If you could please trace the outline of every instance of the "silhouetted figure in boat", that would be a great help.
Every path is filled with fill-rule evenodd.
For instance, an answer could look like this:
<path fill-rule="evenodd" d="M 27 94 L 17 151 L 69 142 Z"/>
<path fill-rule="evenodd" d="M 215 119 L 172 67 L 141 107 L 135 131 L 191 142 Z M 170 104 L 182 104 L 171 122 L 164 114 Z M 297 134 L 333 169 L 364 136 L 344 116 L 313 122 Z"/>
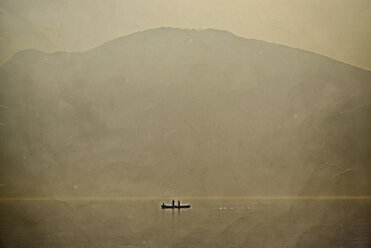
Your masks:
<path fill-rule="evenodd" d="M 180 201 L 178 199 L 178 206 L 180 210 Z"/>
<path fill-rule="evenodd" d="M 172 200 L 172 205 L 173 209 L 175 205 L 175 201 L 173 200 Z"/>

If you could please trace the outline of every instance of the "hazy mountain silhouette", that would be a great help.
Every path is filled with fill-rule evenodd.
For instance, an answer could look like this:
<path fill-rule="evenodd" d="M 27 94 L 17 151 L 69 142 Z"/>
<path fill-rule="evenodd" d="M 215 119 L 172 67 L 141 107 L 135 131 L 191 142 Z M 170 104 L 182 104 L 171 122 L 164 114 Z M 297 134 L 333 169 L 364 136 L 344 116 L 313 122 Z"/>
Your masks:
<path fill-rule="evenodd" d="M 317 54 L 261 41 L 244 39 L 227 32 L 209 29 L 200 31 L 160 28 L 137 33 L 111 41 L 89 51 L 76 53 L 62 52 L 47 54 L 34 50 L 21 51 L 0 68 L 1 154 L 1 195 L 228 195 L 356 194 L 369 194 L 371 188 L 369 184 L 371 139 L 370 91 L 371 73 Z M 350 172 L 337 175 L 341 170 Z"/>

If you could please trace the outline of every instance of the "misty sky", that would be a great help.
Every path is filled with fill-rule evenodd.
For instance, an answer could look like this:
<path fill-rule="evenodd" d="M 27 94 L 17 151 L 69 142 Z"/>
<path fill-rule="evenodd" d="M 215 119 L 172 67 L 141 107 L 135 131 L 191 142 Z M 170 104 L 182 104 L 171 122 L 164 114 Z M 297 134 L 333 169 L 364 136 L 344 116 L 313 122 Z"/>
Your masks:
<path fill-rule="evenodd" d="M 316 52 L 356 66 L 371 70 L 371 0 L 304 0 L 189 0 L 39 0 L 0 0 L 0 62 L 3 62 L 18 51 L 28 48 L 35 48 L 47 52 L 60 51 L 78 51 L 90 49 L 112 39 L 138 31 L 164 26 L 168 26 L 184 28 L 213 28 L 227 30 L 240 36 L 273 42 Z"/>

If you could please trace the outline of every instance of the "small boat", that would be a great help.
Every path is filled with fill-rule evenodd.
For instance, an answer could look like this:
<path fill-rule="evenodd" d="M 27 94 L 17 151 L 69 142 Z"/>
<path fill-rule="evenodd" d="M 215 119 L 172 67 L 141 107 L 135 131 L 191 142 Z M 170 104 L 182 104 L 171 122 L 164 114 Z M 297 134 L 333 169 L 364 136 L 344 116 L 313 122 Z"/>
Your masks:
<path fill-rule="evenodd" d="M 192 206 L 190 205 L 180 205 L 180 201 L 179 200 L 177 205 L 174 204 L 174 199 L 172 202 L 172 205 L 165 205 L 165 203 L 162 203 L 161 208 L 164 209 L 176 209 L 189 208 Z"/>
<path fill-rule="evenodd" d="M 164 204 L 160 206 L 162 207 L 160 208 L 165 209 L 172 209 L 177 208 L 175 209 L 185 208 L 189 208 L 192 206 L 190 205 L 183 205 L 179 206 L 175 205 L 174 207 L 172 206 L 166 205 Z"/>

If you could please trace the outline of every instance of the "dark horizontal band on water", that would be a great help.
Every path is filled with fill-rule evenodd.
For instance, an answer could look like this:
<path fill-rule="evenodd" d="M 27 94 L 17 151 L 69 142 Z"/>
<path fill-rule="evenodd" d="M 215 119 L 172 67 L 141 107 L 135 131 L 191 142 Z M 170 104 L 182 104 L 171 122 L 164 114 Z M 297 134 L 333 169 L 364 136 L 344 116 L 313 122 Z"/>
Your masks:
<path fill-rule="evenodd" d="M 181 197 L 148 197 L 143 196 L 139 197 L 4 197 L 0 198 L 0 201 L 114 201 L 137 200 L 163 200 L 173 198 L 184 200 L 371 200 L 371 196 L 203 196 Z"/>

